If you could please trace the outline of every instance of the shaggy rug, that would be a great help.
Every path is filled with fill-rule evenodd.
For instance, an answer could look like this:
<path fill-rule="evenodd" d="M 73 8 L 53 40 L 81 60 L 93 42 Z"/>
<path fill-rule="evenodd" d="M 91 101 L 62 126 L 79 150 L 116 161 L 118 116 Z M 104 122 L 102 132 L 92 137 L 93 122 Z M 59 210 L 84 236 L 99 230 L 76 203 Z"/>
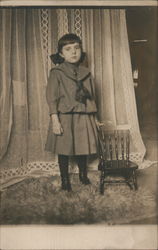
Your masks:
<path fill-rule="evenodd" d="M 155 196 L 149 191 L 144 188 L 139 187 L 138 191 L 132 191 L 125 185 L 110 185 L 106 187 L 104 196 L 99 194 L 99 176 L 98 172 L 89 173 L 92 184 L 87 186 L 80 184 L 78 178 L 78 174 L 72 174 L 71 177 L 73 192 L 67 192 L 60 189 L 60 176 L 50 177 L 32 178 L 26 179 L 21 182 L 11 186 L 1 193 L 0 218 L 0 223 L 4 225 L 9 224 L 15 225 L 20 224 L 79 224 L 83 223 L 87 224 L 96 223 L 101 223 L 113 225 L 114 224 L 130 224 L 135 220 L 145 219 L 156 215 L 157 210 Z"/>

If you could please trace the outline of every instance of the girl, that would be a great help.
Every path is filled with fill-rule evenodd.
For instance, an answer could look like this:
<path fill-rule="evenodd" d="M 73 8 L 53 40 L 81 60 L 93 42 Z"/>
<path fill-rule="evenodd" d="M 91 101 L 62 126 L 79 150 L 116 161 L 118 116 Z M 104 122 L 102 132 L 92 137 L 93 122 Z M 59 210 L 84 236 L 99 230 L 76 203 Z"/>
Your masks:
<path fill-rule="evenodd" d="M 69 156 L 75 156 L 76 161 L 79 168 L 79 180 L 86 185 L 91 183 L 87 175 L 87 155 L 93 154 L 97 154 L 97 134 L 95 116 L 97 110 L 95 102 L 95 98 L 93 82 L 89 71 L 87 68 L 80 65 L 84 58 L 85 54 L 82 50 L 82 42 L 78 36 L 70 33 L 63 36 L 58 42 L 58 53 L 51 56 L 51 58 L 56 66 L 50 71 L 46 93 L 47 102 L 49 107 L 50 121 L 46 145 L 46 150 L 56 154 L 58 154 L 58 160 L 61 178 L 62 188 L 64 190 L 70 191 L 72 190 L 68 172 Z"/>

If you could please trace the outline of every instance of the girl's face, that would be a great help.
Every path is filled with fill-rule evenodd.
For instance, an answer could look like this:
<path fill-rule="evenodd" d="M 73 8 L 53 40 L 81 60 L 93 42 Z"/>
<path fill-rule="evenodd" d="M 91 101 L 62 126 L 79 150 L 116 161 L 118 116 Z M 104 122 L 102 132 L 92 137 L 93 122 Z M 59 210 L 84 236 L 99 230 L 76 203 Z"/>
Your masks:
<path fill-rule="evenodd" d="M 70 44 L 66 44 L 68 45 L 63 46 L 62 51 L 60 54 L 60 56 L 64 58 L 65 60 L 66 61 L 70 63 L 75 63 L 79 62 L 79 61 L 81 57 L 81 48 L 79 44 L 80 43 L 75 42 L 77 43 Z"/>

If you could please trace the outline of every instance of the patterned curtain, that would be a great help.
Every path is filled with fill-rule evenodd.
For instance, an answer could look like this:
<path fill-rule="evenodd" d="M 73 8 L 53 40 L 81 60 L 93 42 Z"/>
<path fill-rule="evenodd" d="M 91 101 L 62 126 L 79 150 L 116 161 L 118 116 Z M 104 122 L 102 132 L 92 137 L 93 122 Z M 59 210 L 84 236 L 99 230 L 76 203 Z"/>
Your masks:
<path fill-rule="evenodd" d="M 140 135 L 132 76 L 125 15 L 125 10 L 83 9 L 29 9 L 14 9 L 10 10 L 4 9 L 0 9 L 0 18 L 2 22 L 1 33 L 0 47 L 2 54 L 3 68 L 0 74 L 1 80 L 1 93 L 0 100 L 1 114 L 0 135 L 1 143 L 0 152 L 1 160 L 0 164 L 2 183 L 2 189 L 6 186 L 30 176 L 52 175 L 58 173 L 56 157 L 51 154 L 44 151 L 46 137 L 49 118 L 48 113 L 48 109 L 45 98 L 45 91 L 47 83 L 47 77 L 50 69 L 53 65 L 49 57 L 51 54 L 56 52 L 58 38 L 62 35 L 68 32 L 74 32 L 82 38 L 83 42 L 83 47 L 87 54 L 85 64 L 90 68 L 95 80 L 99 113 L 99 118 L 109 126 L 115 128 L 129 127 L 131 131 L 131 158 L 138 163 L 141 168 L 145 152 L 145 148 Z M 92 165 L 97 168 L 96 162 Z"/>
<path fill-rule="evenodd" d="M 1 79 L 2 87 L 0 105 L 2 108 L 1 113 L 0 134 L 2 148 L 0 149 L 1 159 L 0 165 L 1 173 L 1 183 L 8 185 L 18 181 L 40 171 L 43 167 L 44 162 L 44 171 L 48 172 L 52 172 L 52 156 L 44 150 L 48 124 L 49 117 L 48 114 L 48 109 L 45 98 L 45 93 L 47 82 L 47 67 L 45 50 L 48 46 L 44 47 L 43 35 L 44 29 L 42 26 L 42 17 L 40 9 L 15 9 L 10 10 L 4 9 L 0 9 L 0 17 L 3 23 L 1 31 L 1 39 L 0 40 L 3 56 L 1 65 L 5 68 L 1 70 Z"/>

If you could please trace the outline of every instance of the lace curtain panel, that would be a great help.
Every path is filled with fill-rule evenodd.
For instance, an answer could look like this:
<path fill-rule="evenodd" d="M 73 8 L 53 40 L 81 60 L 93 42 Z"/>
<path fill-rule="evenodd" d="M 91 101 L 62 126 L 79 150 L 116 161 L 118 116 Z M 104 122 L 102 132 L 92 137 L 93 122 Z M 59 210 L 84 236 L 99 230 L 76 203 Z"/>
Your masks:
<path fill-rule="evenodd" d="M 58 173 L 58 169 L 56 157 L 44 150 L 49 119 L 48 110 L 45 97 L 45 91 L 47 83 L 48 72 L 52 66 L 49 56 L 56 51 L 57 43 L 58 38 L 63 34 L 69 32 L 74 32 L 82 38 L 83 42 L 83 47 L 87 54 L 87 59 L 85 63 L 90 68 L 95 80 L 98 106 L 100 119 L 105 122 L 107 126 L 118 128 L 129 127 L 131 132 L 131 158 L 138 163 L 140 168 L 145 166 L 142 164 L 145 153 L 145 149 L 139 129 L 132 76 L 125 15 L 125 10 L 75 9 L 35 9 L 31 8 L 27 9 L 0 9 L 0 19 L 2 24 L 0 28 L 1 44 L 0 48 L 2 69 L 0 73 L 1 80 L 0 109 L 0 156 L 1 182 L 3 188 L 18 181 L 33 175 L 54 175 Z M 97 165 L 94 161 L 91 166 L 97 169 Z"/>

